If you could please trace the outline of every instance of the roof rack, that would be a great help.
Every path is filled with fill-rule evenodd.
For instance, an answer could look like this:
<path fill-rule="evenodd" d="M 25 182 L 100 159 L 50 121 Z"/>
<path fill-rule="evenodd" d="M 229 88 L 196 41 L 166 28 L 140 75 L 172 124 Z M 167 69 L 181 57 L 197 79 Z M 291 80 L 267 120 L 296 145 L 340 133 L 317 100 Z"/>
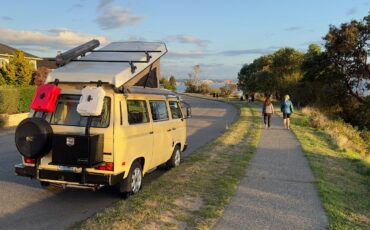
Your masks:
<path fill-rule="evenodd" d="M 173 91 L 160 89 L 154 88 L 146 88 L 138 86 L 124 86 L 123 89 L 123 93 L 140 94 L 147 94 L 162 95 L 166 96 L 173 95 L 177 95 Z"/>
<path fill-rule="evenodd" d="M 58 62 L 59 68 L 48 75 L 47 82 L 53 82 L 56 77 L 62 82 L 69 82 L 73 83 L 80 82 L 88 82 L 101 80 L 110 84 L 117 88 L 122 86 L 134 78 L 142 78 L 143 72 L 146 68 L 151 68 L 156 61 L 160 59 L 168 51 L 164 42 L 143 42 L 139 41 L 133 42 L 112 42 L 101 49 L 95 50 L 99 43 L 96 39 L 81 46 L 75 48 L 57 56 L 59 60 Z"/>
<path fill-rule="evenodd" d="M 131 73 L 134 73 L 137 68 L 134 64 L 135 63 L 149 63 L 152 57 L 149 53 L 153 52 L 157 53 L 161 53 L 163 51 L 159 50 L 92 50 L 88 52 L 97 52 L 104 53 L 102 52 L 108 53 L 106 52 L 125 53 L 145 53 L 146 55 L 146 59 L 145 61 L 139 60 L 104 60 L 84 59 L 74 59 L 70 61 L 83 62 L 97 62 L 116 63 L 129 63 L 129 64 L 131 68 Z"/>

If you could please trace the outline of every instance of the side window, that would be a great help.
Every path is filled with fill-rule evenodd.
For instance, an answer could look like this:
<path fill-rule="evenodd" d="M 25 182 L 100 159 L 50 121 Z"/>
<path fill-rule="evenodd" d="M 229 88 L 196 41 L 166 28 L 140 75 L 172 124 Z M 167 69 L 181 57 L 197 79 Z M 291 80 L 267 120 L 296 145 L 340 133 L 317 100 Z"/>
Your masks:
<path fill-rule="evenodd" d="M 128 100 L 127 103 L 128 116 L 128 120 L 129 124 L 136 124 L 145 123 L 149 122 L 148 114 L 148 110 L 146 104 L 147 103 L 143 100 Z"/>
<path fill-rule="evenodd" d="M 169 104 L 172 116 L 172 119 L 177 119 L 182 118 L 182 114 L 181 109 L 178 103 L 179 102 L 173 101 L 169 101 Z"/>
<path fill-rule="evenodd" d="M 168 113 L 165 101 L 150 101 L 150 105 L 152 114 L 153 121 L 169 120 L 168 119 Z"/>

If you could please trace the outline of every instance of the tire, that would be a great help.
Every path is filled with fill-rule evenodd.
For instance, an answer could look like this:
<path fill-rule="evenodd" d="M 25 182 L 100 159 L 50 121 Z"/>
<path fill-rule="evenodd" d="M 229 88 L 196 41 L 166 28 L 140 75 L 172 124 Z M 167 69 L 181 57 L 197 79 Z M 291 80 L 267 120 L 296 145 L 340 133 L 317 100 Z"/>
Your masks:
<path fill-rule="evenodd" d="M 40 180 L 40 184 L 42 188 L 47 188 L 51 185 L 50 184 L 49 182 L 41 181 Z"/>
<path fill-rule="evenodd" d="M 174 150 L 170 159 L 166 162 L 166 166 L 169 168 L 174 168 L 179 166 L 181 162 L 181 151 L 179 146 L 177 145 L 174 149 Z"/>
<path fill-rule="evenodd" d="M 126 179 L 123 180 L 119 185 L 119 191 L 121 195 L 125 198 L 126 198 L 139 192 L 142 186 L 142 182 L 143 178 L 142 168 L 141 164 L 137 161 L 135 161 L 132 165 L 130 169 L 130 171 Z"/>
<path fill-rule="evenodd" d="M 52 139 L 53 131 L 49 123 L 45 120 L 41 118 L 27 118 L 20 123 L 17 127 L 15 133 L 15 139 L 16 147 L 22 156 L 34 159 L 38 159 L 44 156 L 51 150 L 52 144 Z"/>

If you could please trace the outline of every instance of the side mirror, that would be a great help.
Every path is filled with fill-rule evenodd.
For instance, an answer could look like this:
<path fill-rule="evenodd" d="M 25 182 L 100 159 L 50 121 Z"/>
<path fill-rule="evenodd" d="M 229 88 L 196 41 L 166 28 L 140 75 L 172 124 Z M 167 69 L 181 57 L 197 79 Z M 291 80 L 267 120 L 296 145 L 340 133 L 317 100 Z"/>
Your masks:
<path fill-rule="evenodd" d="M 192 114 L 191 107 L 187 107 L 186 110 L 186 118 L 191 118 L 192 116 Z"/>
<path fill-rule="evenodd" d="M 186 108 L 186 116 L 183 118 L 190 118 L 192 117 L 192 113 L 191 106 L 187 103 L 183 101 L 181 101 L 181 106 L 182 108 Z"/>

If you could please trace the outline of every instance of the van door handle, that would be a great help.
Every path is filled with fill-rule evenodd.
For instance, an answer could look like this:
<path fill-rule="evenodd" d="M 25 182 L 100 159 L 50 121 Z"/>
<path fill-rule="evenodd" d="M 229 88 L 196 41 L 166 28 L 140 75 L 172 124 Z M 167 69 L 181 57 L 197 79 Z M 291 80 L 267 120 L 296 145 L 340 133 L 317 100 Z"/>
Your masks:
<path fill-rule="evenodd" d="M 154 134 L 154 132 L 152 131 L 150 132 L 148 133 L 150 134 Z"/>
<path fill-rule="evenodd" d="M 166 130 L 169 132 L 172 130 L 170 129 Z"/>
<path fill-rule="evenodd" d="M 176 130 L 176 128 L 172 128 L 172 130 Z"/>

